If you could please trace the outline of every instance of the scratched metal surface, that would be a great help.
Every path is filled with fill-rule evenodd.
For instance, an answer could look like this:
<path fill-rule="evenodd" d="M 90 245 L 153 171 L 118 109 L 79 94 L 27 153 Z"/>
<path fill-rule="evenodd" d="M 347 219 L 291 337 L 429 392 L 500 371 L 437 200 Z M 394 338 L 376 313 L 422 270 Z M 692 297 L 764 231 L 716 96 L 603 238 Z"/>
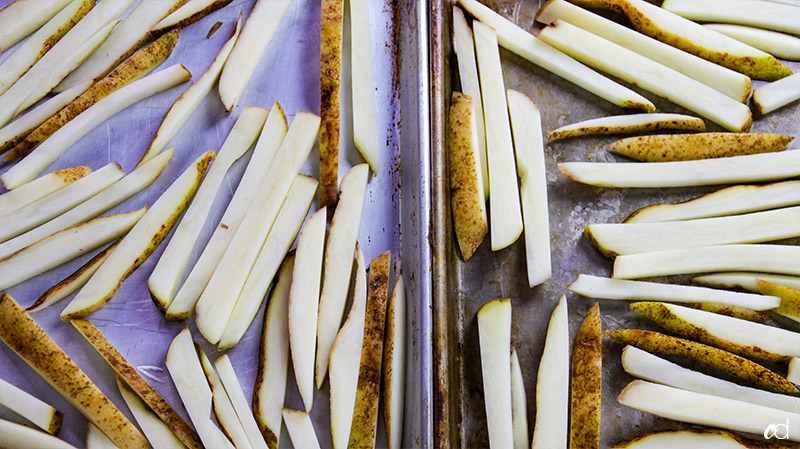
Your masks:
<path fill-rule="evenodd" d="M 536 413 L 535 406 L 536 379 L 548 321 L 558 299 L 566 293 L 568 298 L 571 340 L 593 301 L 569 292 L 565 288 L 581 273 L 610 276 L 612 261 L 601 256 L 581 235 L 589 223 L 619 222 L 635 210 L 648 204 L 680 201 L 717 189 L 713 187 L 670 189 L 618 189 L 589 187 L 569 180 L 557 168 L 557 163 L 567 161 L 621 161 L 607 150 L 607 146 L 619 137 L 582 137 L 546 144 L 546 156 L 553 276 L 548 282 L 533 289 L 528 287 L 523 240 L 499 252 L 491 252 L 487 238 L 468 263 L 461 261 L 456 248 L 451 224 L 444 135 L 447 109 L 451 92 L 460 89 L 456 61 L 451 42 L 451 0 L 438 0 L 432 6 L 434 37 L 440 38 L 431 45 L 433 94 L 443 105 L 433 108 L 433 152 L 434 320 L 434 383 L 437 397 L 435 435 L 437 446 L 457 448 L 488 447 L 476 314 L 482 304 L 496 298 L 511 298 L 513 309 L 512 344 L 518 351 L 526 388 L 529 431 L 531 437 Z M 544 134 L 558 127 L 586 119 L 624 113 L 621 109 L 540 68 L 502 48 L 501 55 L 505 86 L 526 93 L 541 109 Z M 604 338 L 601 447 L 606 447 L 618 440 L 644 431 L 681 427 L 677 423 L 620 406 L 615 398 L 632 378 L 623 372 L 620 362 L 621 346 Z M 600 301 L 603 329 L 608 330 L 630 327 L 657 330 L 648 320 L 629 310 L 626 302 Z M 754 119 L 752 132 L 776 132 L 799 137 L 800 106 L 796 102 L 768 116 Z M 534 32 L 542 27 L 532 21 L 541 2 L 512 0 L 481 0 L 526 30 Z M 655 103 L 659 112 L 692 113 L 639 89 L 633 88 Z M 706 122 L 710 131 L 722 131 L 718 126 Z M 795 71 L 800 70 L 800 63 L 786 63 Z M 797 325 L 781 320 L 781 324 L 800 330 Z M 769 365 L 785 375 L 785 367 Z M 686 277 L 674 277 L 671 281 L 686 282 Z"/>
<path fill-rule="evenodd" d="M 419 165 L 427 159 L 427 142 L 418 131 L 427 116 L 419 100 L 420 79 L 428 75 L 418 61 L 421 28 L 415 26 L 421 13 L 417 1 L 407 0 L 399 3 L 390 0 L 370 2 L 370 9 L 379 133 L 383 149 L 378 175 L 370 178 L 359 239 L 368 261 L 390 248 L 393 254 L 393 271 L 405 273 L 409 312 L 405 445 L 429 447 L 430 390 L 429 386 L 430 332 L 429 282 L 425 240 L 427 221 L 419 219 L 427 190 L 425 177 L 417 177 Z M 154 184 L 109 212 L 131 211 L 154 201 L 197 156 L 208 149 L 218 150 L 244 106 L 251 105 L 270 108 L 277 99 L 291 121 L 298 110 L 319 113 L 319 40 L 320 2 L 315 0 L 296 0 L 289 8 L 246 89 L 239 107 L 227 115 L 213 90 L 170 144 L 177 149 L 170 163 Z M 187 417 L 163 362 L 169 343 L 185 324 L 166 322 L 149 297 L 147 279 L 166 244 L 162 246 L 122 284 L 114 298 L 106 306 L 88 317 L 183 417 Z M 173 101 L 188 87 L 188 83 L 146 99 L 121 112 L 81 139 L 50 167 L 48 171 L 86 163 L 95 169 L 115 160 L 128 172 L 134 167 Z M 255 0 L 234 0 L 231 4 L 183 30 L 175 51 L 161 67 L 182 62 L 196 79 L 202 75 L 232 31 L 240 11 L 246 18 Z M 131 417 L 117 390 L 113 371 L 77 332 L 58 318 L 69 298 L 32 316 L 125 414 Z M 66 414 L 60 437 L 79 447 L 85 446 L 86 420 L 6 346 L 0 344 L 0 377 L 45 400 Z M 228 351 L 247 397 L 251 397 L 257 366 L 258 343 L 263 317 L 263 307 L 239 345 Z M 96 251 L 7 290 L 24 306 L 30 305 L 42 292 L 82 265 Z M 250 156 L 248 152 L 229 172 L 218 196 L 189 263 L 196 260 L 228 203 Z M 340 159 L 340 176 L 362 160 L 352 143 L 352 124 L 349 118 L 350 88 L 343 82 L 342 143 L 345 150 Z M 322 447 L 330 447 L 328 384 L 317 393 L 312 416 Z M 318 150 L 316 145 L 302 171 L 318 179 Z M 286 407 L 303 407 L 292 379 L 287 386 Z M 203 340 L 191 319 L 187 324 L 213 361 L 221 354 Z M 205 35 L 218 20 L 223 25 L 209 39 Z M 281 447 L 291 447 L 287 432 L 282 432 Z M 349 55 L 349 31 L 345 31 L 344 52 Z M 385 436 L 380 432 L 377 445 L 385 446 Z M 349 66 L 344 65 L 343 80 L 349 79 Z M 0 0 L 1 8 L 12 0 Z M 13 52 L 3 53 L 0 62 Z M 319 207 L 316 199 L 311 211 Z"/>

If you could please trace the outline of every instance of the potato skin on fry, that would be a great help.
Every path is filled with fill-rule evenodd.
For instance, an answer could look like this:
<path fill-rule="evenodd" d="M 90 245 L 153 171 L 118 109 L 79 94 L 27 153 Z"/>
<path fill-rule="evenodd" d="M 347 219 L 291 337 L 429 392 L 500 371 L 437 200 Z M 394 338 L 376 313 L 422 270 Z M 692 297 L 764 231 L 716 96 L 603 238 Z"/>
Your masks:
<path fill-rule="evenodd" d="M 320 168 L 320 192 L 321 206 L 327 207 L 328 218 L 332 219 L 338 199 L 338 169 L 340 125 L 340 90 L 344 4 L 344 0 L 323 0 L 322 5 L 320 38 L 321 64 L 320 90 L 321 100 L 320 110 L 321 124 L 319 136 Z"/>
<path fill-rule="evenodd" d="M 621 155 L 644 162 L 655 162 L 682 161 L 728 157 L 762 153 L 775 152 L 784 150 L 794 137 L 777 134 L 765 133 L 735 133 L 714 132 L 710 133 L 658 135 L 641 136 L 622 139 L 611 144 L 611 150 Z"/>
<path fill-rule="evenodd" d="M 597 119 L 588 120 L 562 127 L 552 131 L 548 135 L 548 140 L 552 141 L 566 138 L 589 135 L 633 134 L 669 130 L 707 131 L 703 119 L 684 116 L 678 119 L 677 114 L 653 114 L 639 114 L 628 116 L 614 116 Z M 655 117 L 659 115 L 664 116 L 669 115 L 674 117 L 663 119 Z M 652 120 L 645 120 L 646 116 L 651 116 Z"/>
<path fill-rule="evenodd" d="M 586 449 L 599 447 L 600 416 L 601 409 L 602 365 L 602 340 L 601 321 L 598 303 L 594 303 L 583 322 L 577 334 L 573 348 L 571 374 L 571 399 L 569 447 Z"/>

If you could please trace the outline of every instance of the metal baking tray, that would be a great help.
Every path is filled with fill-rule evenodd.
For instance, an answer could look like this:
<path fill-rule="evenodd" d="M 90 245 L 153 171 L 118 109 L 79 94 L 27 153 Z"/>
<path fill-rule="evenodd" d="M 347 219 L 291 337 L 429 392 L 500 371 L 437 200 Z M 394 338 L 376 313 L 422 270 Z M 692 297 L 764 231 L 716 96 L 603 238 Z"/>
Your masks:
<path fill-rule="evenodd" d="M 370 178 L 359 240 L 367 261 L 387 250 L 392 251 L 394 273 L 404 273 L 408 303 L 408 340 L 406 406 L 403 442 L 405 446 L 431 447 L 430 263 L 427 224 L 428 196 L 427 177 L 418 177 L 419 167 L 428 165 L 427 99 L 421 94 L 427 79 L 426 26 L 418 26 L 427 12 L 418 0 L 370 2 L 370 9 L 379 133 L 383 148 L 378 175 Z M 229 114 L 225 112 L 213 89 L 193 116 L 170 143 L 177 148 L 171 162 L 154 184 L 109 212 L 130 211 L 153 202 L 188 164 L 206 149 L 218 150 L 244 105 L 270 108 L 275 100 L 280 101 L 290 121 L 299 110 L 319 113 L 319 48 L 320 4 L 319 0 L 295 0 L 289 8 L 246 89 L 239 107 Z M 186 324 L 166 322 L 151 300 L 146 282 L 166 243 L 122 284 L 115 297 L 104 307 L 88 317 L 184 419 L 188 419 L 163 362 L 169 343 Z M 81 139 L 48 170 L 83 164 L 96 168 L 116 160 L 128 173 L 140 158 L 170 105 L 188 87 L 188 83 L 151 97 L 121 112 Z M 255 0 L 237 0 L 183 30 L 175 51 L 161 67 L 183 63 L 196 79 L 204 73 L 231 32 L 240 11 L 246 18 Z M 88 343 L 70 326 L 58 318 L 69 298 L 32 316 L 121 410 L 132 419 L 118 392 L 113 371 Z M 85 444 L 86 420 L 10 349 L 0 343 L 0 376 L 56 407 L 66 415 L 60 437 L 80 448 Z M 228 352 L 247 396 L 251 397 L 257 366 L 258 343 L 263 315 L 263 307 L 239 345 Z M 9 293 L 26 308 L 44 291 L 83 264 L 95 251 L 10 289 Z M 216 201 L 190 261 L 195 261 L 221 216 L 241 176 L 249 155 L 245 155 L 230 171 Z M 349 82 L 342 83 L 342 122 L 340 176 L 362 160 L 352 142 Z M 323 448 L 331 446 L 327 384 L 317 395 L 311 416 Z M 212 360 L 221 355 L 202 338 L 191 318 L 187 324 Z M 318 179 L 318 151 L 315 147 L 302 171 Z M 300 408 L 302 403 L 293 381 L 288 382 L 286 406 Z M 345 54 L 349 54 L 349 37 L 347 12 L 344 41 Z M 345 55 L 342 80 L 349 80 L 349 58 Z M 219 21 L 223 25 L 208 39 L 208 30 Z M 284 430 L 281 447 L 292 447 Z M 378 446 L 386 446 L 385 438 L 379 435 Z M 0 0 L 1 8 L 12 0 Z M 0 62 L 13 52 L 3 53 Z"/>
<path fill-rule="evenodd" d="M 450 94 L 460 89 L 455 56 L 452 46 L 452 0 L 432 0 L 431 5 L 431 159 L 434 335 L 435 446 L 442 448 L 488 447 L 476 314 L 482 304 L 496 298 L 510 298 L 512 302 L 512 344 L 518 351 L 526 389 L 529 431 L 532 436 L 535 413 L 535 391 L 538 368 L 549 318 L 558 299 L 566 293 L 568 298 L 571 339 L 594 301 L 566 291 L 566 287 L 581 273 L 610 276 L 612 261 L 602 256 L 581 236 L 586 225 L 599 222 L 619 222 L 638 208 L 653 203 L 681 201 L 714 190 L 719 187 L 667 189 L 619 189 L 590 187 L 567 179 L 557 168 L 557 163 L 565 161 L 620 161 L 605 148 L 618 137 L 581 137 L 546 144 L 546 155 L 553 276 L 547 283 L 532 289 L 528 287 L 524 245 L 521 239 L 501 252 L 491 252 L 487 238 L 468 263 L 461 261 L 452 230 L 445 135 Z M 586 119 L 624 113 L 621 109 L 540 68 L 505 49 L 500 49 L 505 86 L 526 93 L 541 109 L 545 139 L 547 132 L 564 125 Z M 659 418 L 619 405 L 615 397 L 632 378 L 623 372 L 620 362 L 621 346 L 604 338 L 601 447 L 607 447 L 615 441 L 644 431 L 681 427 L 677 422 Z M 599 301 L 604 331 L 629 327 L 657 330 L 647 319 L 629 310 L 626 301 Z M 542 27 L 533 21 L 541 2 L 522 0 L 482 0 L 485 4 L 525 29 L 534 33 Z M 762 118 L 755 118 L 751 131 L 781 133 L 797 137 L 800 109 L 796 103 Z M 658 111 L 694 114 L 638 88 L 633 88 L 656 104 Z M 710 131 L 723 131 L 718 126 L 706 122 Z M 787 63 L 796 73 L 800 64 Z M 678 282 L 688 281 L 684 277 L 669 279 Z M 781 321 L 796 331 L 800 327 Z"/>

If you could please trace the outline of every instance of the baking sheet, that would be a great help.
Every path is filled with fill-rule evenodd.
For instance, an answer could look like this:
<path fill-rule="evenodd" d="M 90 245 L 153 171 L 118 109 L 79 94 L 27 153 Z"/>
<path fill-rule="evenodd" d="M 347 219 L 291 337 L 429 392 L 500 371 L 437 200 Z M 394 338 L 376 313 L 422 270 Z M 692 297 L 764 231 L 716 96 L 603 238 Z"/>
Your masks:
<path fill-rule="evenodd" d="M 553 273 L 551 281 L 532 289 L 528 287 L 523 238 L 507 249 L 491 253 L 488 235 L 469 263 L 463 263 L 455 246 L 451 220 L 444 135 L 451 92 L 460 89 L 456 61 L 451 42 L 453 1 L 439 0 L 431 4 L 432 149 L 434 340 L 435 439 L 437 447 L 488 447 L 476 314 L 482 304 L 496 298 L 510 298 L 512 302 L 512 344 L 518 352 L 526 389 L 529 432 L 532 437 L 535 411 L 536 378 L 549 318 L 559 298 L 566 292 L 569 306 L 570 338 L 574 339 L 577 329 L 594 300 L 567 292 L 566 287 L 581 273 L 610 277 L 612 261 L 601 256 L 582 236 L 585 226 L 592 223 L 619 222 L 640 207 L 654 203 L 682 201 L 720 188 L 714 187 L 667 189 L 616 189 L 591 187 L 569 180 L 556 168 L 559 161 L 621 161 L 607 151 L 608 145 L 620 137 L 580 137 L 545 144 Z M 532 64 L 505 49 L 500 49 L 505 86 L 527 94 L 541 109 L 545 141 L 547 132 L 564 125 L 592 118 L 624 113 L 621 109 Z M 624 373 L 620 363 L 621 346 L 604 338 L 601 447 L 607 447 L 617 440 L 646 431 L 681 427 L 678 423 L 620 406 L 615 398 L 633 378 Z M 628 309 L 628 302 L 600 300 L 603 330 L 630 328 L 661 330 L 642 316 Z M 800 108 L 796 102 L 765 117 L 754 117 L 752 132 L 775 132 L 797 137 Z M 482 1 L 526 30 L 534 32 L 542 27 L 532 20 L 541 2 L 512 0 Z M 696 115 L 642 90 L 633 88 L 655 103 L 659 112 L 676 112 Z M 782 319 L 780 324 L 800 332 L 800 326 Z M 706 121 L 709 131 L 723 131 L 719 127 Z M 686 283 L 686 276 L 665 280 Z M 766 364 L 784 374 L 786 367 Z M 797 73 L 800 63 L 786 63 Z M 764 83 L 754 81 L 754 88 Z"/>
<path fill-rule="evenodd" d="M 403 444 L 424 447 L 430 446 L 430 321 L 428 261 L 425 255 L 426 221 L 418 220 L 427 178 L 417 177 L 420 158 L 427 158 L 427 144 L 417 130 L 428 115 L 420 113 L 419 76 L 428 77 L 418 63 L 419 28 L 414 26 L 425 12 L 415 0 L 370 2 L 371 30 L 379 135 L 383 148 L 378 175 L 370 178 L 359 237 L 367 261 L 391 249 L 394 273 L 404 273 L 408 306 L 406 414 Z M 126 212 L 152 203 L 195 158 L 208 149 L 218 150 L 244 106 L 251 105 L 269 108 L 279 100 L 290 122 L 298 110 L 319 114 L 319 0 L 295 0 L 290 6 L 245 91 L 239 106 L 231 114 L 225 113 L 214 88 L 169 145 L 177 148 L 171 162 L 153 185 L 108 212 Z M 147 280 L 166 244 L 162 244 L 151 257 L 121 285 L 115 297 L 104 307 L 88 317 L 177 411 L 188 420 L 163 361 L 169 344 L 186 323 L 167 323 L 148 297 Z M 119 113 L 82 138 L 47 171 L 86 163 L 95 170 L 113 160 L 130 172 L 146 148 L 170 105 L 189 86 L 188 82 L 140 102 Z M 204 73 L 232 31 L 240 11 L 246 18 L 255 0 L 237 0 L 183 30 L 175 51 L 161 67 L 183 63 L 196 79 Z M 32 316 L 120 409 L 132 419 L 118 392 L 113 371 L 88 343 L 70 326 L 58 318 L 69 298 Z M 86 420 L 6 346 L 0 344 L 0 377 L 50 403 L 66 415 L 60 437 L 80 448 L 85 446 Z M 263 307 L 239 345 L 228 351 L 247 398 L 251 397 L 257 366 L 258 343 L 263 317 Z M 80 266 L 97 251 L 6 290 L 26 308 L 44 291 Z M 195 262 L 225 209 L 249 159 L 249 152 L 228 173 L 189 263 Z M 343 81 L 340 179 L 352 165 L 364 162 L 352 143 L 349 84 Z M 330 447 L 328 385 L 316 393 L 312 417 L 322 447 Z M 191 318 L 188 323 L 194 337 L 213 361 L 221 354 L 204 341 Z M 302 403 L 293 381 L 287 385 L 286 407 L 301 408 Z M 318 179 L 318 149 L 316 145 L 302 171 Z M 345 22 L 343 80 L 349 79 L 349 21 Z M 281 447 L 292 447 L 287 432 L 282 432 Z M 208 39 L 208 30 L 219 21 L 223 25 Z M 385 446 L 385 437 L 380 433 L 377 445 Z M 0 63 L 13 52 L 7 50 L 0 58 Z M 1 8 L 12 0 L 0 0 Z M 315 199 L 312 212 L 320 206 Z"/>

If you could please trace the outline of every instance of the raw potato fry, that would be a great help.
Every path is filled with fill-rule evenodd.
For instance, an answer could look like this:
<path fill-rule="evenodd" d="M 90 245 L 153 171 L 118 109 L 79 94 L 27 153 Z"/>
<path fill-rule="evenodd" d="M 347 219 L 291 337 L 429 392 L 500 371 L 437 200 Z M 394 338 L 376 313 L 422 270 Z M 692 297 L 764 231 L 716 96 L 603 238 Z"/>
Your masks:
<path fill-rule="evenodd" d="M 320 200 L 321 206 L 326 206 L 330 215 L 335 212 L 338 200 L 338 172 L 340 129 L 340 82 L 341 76 L 344 0 L 323 0 L 321 8 L 320 55 L 320 93 L 321 97 L 320 110 L 321 121 L 319 150 L 320 154 Z M 322 382 L 318 379 L 318 385 Z"/>
<path fill-rule="evenodd" d="M 652 113 L 648 114 L 640 114 L 620 115 L 597 118 L 571 124 L 552 131 L 548 134 L 548 140 L 552 141 L 567 138 L 586 135 L 628 134 L 667 130 L 684 130 L 705 131 L 706 127 L 702 119 L 682 114 Z"/>
<path fill-rule="evenodd" d="M 520 197 L 509 116 L 496 33 L 492 28 L 480 22 L 474 22 L 473 26 L 484 111 L 487 145 L 487 155 L 490 187 L 492 192 L 489 212 L 491 249 L 497 251 L 510 245 L 516 241 L 522 232 L 523 226 Z"/>
<path fill-rule="evenodd" d="M 198 436 L 163 398 L 136 370 L 101 332 L 91 323 L 85 320 L 71 320 L 71 323 L 80 334 L 89 342 L 117 373 L 119 379 L 123 381 L 175 434 L 178 438 L 191 448 L 198 448 L 202 446 Z"/>
<path fill-rule="evenodd" d="M 237 104 L 264 51 L 271 40 L 292 0 L 257 0 L 226 63 L 219 80 L 219 92 L 220 98 L 227 111 L 231 111 Z"/>
<path fill-rule="evenodd" d="M 86 449 L 117 449 L 119 448 L 92 423 L 88 423 L 86 438 Z"/>
<path fill-rule="evenodd" d="M 642 33 L 685 51 L 744 74 L 754 79 L 773 81 L 792 74 L 791 70 L 769 54 L 721 34 L 713 31 L 644 0 L 580 0 L 575 2 L 579 5 L 591 8 L 609 9 L 624 14 L 636 30 Z"/>
<path fill-rule="evenodd" d="M 251 445 L 239 418 L 234 410 L 233 405 L 210 361 L 207 356 L 199 345 L 195 344 L 204 372 L 212 391 L 213 397 L 213 408 L 216 419 L 225 433 L 237 449 L 252 449 Z"/>
<path fill-rule="evenodd" d="M 758 293 L 760 290 L 757 280 L 762 280 L 789 287 L 795 289 L 800 289 L 800 277 L 778 275 L 766 273 L 717 273 L 693 277 L 691 281 L 697 283 L 711 287 L 722 288 L 741 288 Z"/>
<path fill-rule="evenodd" d="M 528 445 L 528 427 L 527 418 L 526 395 L 522 373 L 516 350 L 512 346 L 511 359 L 511 380 L 512 402 L 512 423 L 514 431 L 514 449 L 527 449 Z"/>
<path fill-rule="evenodd" d="M 76 449 L 75 447 L 51 435 L 33 428 L 10 421 L 4 419 L 0 419 L 0 444 L 3 447 L 31 447 L 51 449 Z"/>
<path fill-rule="evenodd" d="M 537 13 L 536 20 L 547 25 L 558 19 L 565 21 L 595 34 L 686 75 L 740 102 L 746 102 L 750 95 L 751 81 L 747 76 L 683 51 L 621 25 L 563 0 L 552 0 L 542 6 Z"/>
<path fill-rule="evenodd" d="M 149 185 L 156 179 L 171 158 L 173 150 L 171 149 L 141 168 L 135 170 L 93 197 L 52 220 L 10 240 L 0 244 L 0 258 L 3 258 L 53 233 L 88 220 L 97 216 L 120 203 Z"/>
<path fill-rule="evenodd" d="M 151 33 L 156 35 L 170 31 L 177 28 L 183 28 L 199 20 L 213 12 L 229 4 L 233 0 L 190 0 L 182 6 L 157 23 L 151 30 Z"/>
<path fill-rule="evenodd" d="M 536 413 L 533 437 L 532 448 L 561 447 L 567 448 L 568 439 L 569 401 L 569 333 L 568 316 L 566 296 L 560 298 L 554 309 L 549 322 L 543 353 L 540 361 L 536 387 L 536 410 L 548 410 L 548 413 Z"/>
<path fill-rule="evenodd" d="M 773 423 L 789 422 L 788 428 L 800 426 L 800 414 L 787 412 L 777 409 L 710 395 L 692 392 L 638 380 L 636 380 L 627 385 L 617 399 L 623 405 L 659 416 L 689 423 L 707 425 L 757 434 L 761 434 Z M 789 433 L 789 440 L 800 441 L 800 433 Z"/>
<path fill-rule="evenodd" d="M 764 389 L 778 393 L 789 394 L 796 394 L 799 390 L 783 377 L 752 361 L 722 349 L 693 341 L 674 337 L 656 332 L 632 329 L 609 331 L 605 335 L 620 343 L 634 346 L 652 353 L 683 357 L 709 366 L 729 375 L 745 381 Z"/>
<path fill-rule="evenodd" d="M 601 321 L 598 303 L 594 303 L 578 331 L 573 348 L 571 369 L 570 431 L 569 446 L 584 448 L 599 447 L 601 389 L 602 383 L 602 341 Z"/>
<path fill-rule="evenodd" d="M 620 107 L 648 111 L 654 111 L 655 107 L 650 101 L 633 91 L 609 79 L 543 42 L 537 38 L 482 4 L 477 0 L 459 0 L 459 4 L 479 20 L 495 29 L 498 35 L 498 41 L 502 46 L 535 64 Z"/>
<path fill-rule="evenodd" d="M 0 338 L 92 423 L 96 425 L 118 446 L 123 449 L 141 448 L 145 449 L 150 447 L 146 439 L 50 337 L 10 295 L 3 293 L 0 297 Z"/>
<path fill-rule="evenodd" d="M 739 101 L 724 94 L 671 68 L 625 48 L 613 42 L 561 20 L 557 20 L 539 32 L 538 38 L 584 63 L 638 86 L 704 117 L 733 132 L 747 132 L 750 128 L 752 120 L 750 109 Z"/>
<path fill-rule="evenodd" d="M 125 235 L 142 217 L 148 208 L 144 207 L 138 210 L 124 214 L 106 216 L 60 231 L 25 248 L 0 261 L 0 290 L 16 285 L 66 262 L 82 255 L 86 252 Z"/>
<path fill-rule="evenodd" d="M 0 216 L 5 216 L 12 212 L 28 205 L 92 173 L 91 168 L 85 165 L 81 165 L 56 171 L 40 177 L 29 183 L 24 184 L 18 188 L 0 195 Z"/>
<path fill-rule="evenodd" d="M 763 116 L 799 99 L 800 99 L 800 75 L 793 75 L 780 80 L 759 87 L 754 90 L 753 99 L 753 104 L 757 112 Z"/>
<path fill-rule="evenodd" d="M 351 78 L 353 137 L 355 145 L 371 168 L 374 174 L 377 175 L 380 161 L 380 148 L 379 141 L 373 70 L 372 47 L 370 33 L 369 0 L 350 0 L 351 50 Z"/>
<path fill-rule="evenodd" d="M 762 294 L 767 295 L 771 295 L 779 297 L 781 302 L 779 307 L 773 310 L 774 312 L 796 321 L 800 322 L 800 291 L 764 280 L 758 279 L 757 283 Z"/>
<path fill-rule="evenodd" d="M 693 308 L 719 314 L 750 321 L 762 323 L 766 321 L 769 317 L 767 313 L 753 310 L 748 308 L 723 304 L 703 302 L 705 303 L 686 303 L 685 305 Z"/>
<path fill-rule="evenodd" d="M 370 448 L 375 446 L 379 407 L 382 361 L 389 276 L 391 253 L 386 251 L 371 261 L 370 268 L 366 309 L 361 358 L 356 395 L 348 446 L 350 448 Z"/>
<path fill-rule="evenodd" d="M 0 66 L 0 93 L 5 91 L 31 67 L 95 5 L 94 0 L 75 0 L 67 5 L 28 39 L 8 58 Z M 85 84 L 84 81 L 75 85 Z M 32 10 L 38 9 L 33 6 Z"/>
<path fill-rule="evenodd" d="M 137 167 L 145 163 L 164 149 L 172 138 L 176 135 L 193 114 L 202 101 L 215 85 L 226 61 L 239 35 L 241 28 L 241 14 L 240 16 L 233 34 L 223 46 L 206 72 L 183 93 L 174 102 L 163 119 L 146 151 L 138 163 Z"/>
<path fill-rule="evenodd" d="M 0 179 L 7 188 L 13 188 L 35 178 L 82 137 L 110 117 L 143 99 L 187 81 L 191 78 L 191 74 L 179 63 L 168 68 L 138 80 L 111 94 L 96 103 L 59 129 L 26 157 L 1 176 Z"/>
<path fill-rule="evenodd" d="M 454 91 L 451 101 L 448 130 L 448 155 L 451 205 L 456 238 L 463 258 L 468 261 L 488 233 L 488 225 L 483 183 L 481 172 L 477 127 L 478 123 L 476 113 L 480 103 L 474 103 L 472 98 Z"/>
<path fill-rule="evenodd" d="M 67 5 L 71 0 L 18 0 L 9 4 L 0 11 L 0 46 L 0 50 L 5 51 L 43 25 Z"/>
<path fill-rule="evenodd" d="M 768 153 L 707 160 L 652 163 L 608 163 L 574 162 L 559 163 L 558 167 L 566 175 L 576 181 L 591 185 L 609 187 L 676 187 L 770 181 L 800 176 L 800 152 L 794 149 L 775 153 Z"/>
<path fill-rule="evenodd" d="M 225 390 L 228 395 L 245 432 L 252 447 L 256 449 L 267 449 L 268 447 L 260 431 L 251 411 L 229 358 L 226 353 L 214 363 Z M 312 390 L 313 388 L 313 378 L 312 380 Z"/>
<path fill-rule="evenodd" d="M 61 318 L 65 320 L 83 317 L 100 308 L 114 296 L 119 285 L 148 258 L 166 236 L 192 198 L 210 162 L 217 154 L 212 151 L 208 151 L 195 160 L 167 189 L 152 206 L 147 213 L 127 235 L 92 277 L 61 313 Z"/>
<path fill-rule="evenodd" d="M 52 435 L 57 435 L 60 431 L 63 420 L 63 414 L 51 406 L 32 395 L 1 379 L 0 380 L 0 403 L 4 406 L 18 415 L 33 423 L 41 429 Z"/>
<path fill-rule="evenodd" d="M 800 181 L 786 181 L 763 185 L 739 185 L 726 188 L 680 203 L 651 205 L 638 210 L 625 219 L 625 223 L 654 222 L 684 220 L 745 213 L 796 205 L 800 204 Z"/>
<path fill-rule="evenodd" d="M 214 200 L 228 170 L 255 142 L 267 117 L 268 111 L 257 107 L 249 107 L 244 109 L 231 130 L 187 210 L 148 279 L 148 286 L 152 299 L 160 310 L 165 311 L 174 298 L 197 239 L 208 218 Z"/>
<path fill-rule="evenodd" d="M 693 428 L 691 429 L 648 432 L 621 440 L 613 444 L 610 448 L 617 448 L 642 449 L 658 447 L 689 447 L 696 448 L 705 447 L 710 448 L 723 447 L 733 449 L 752 449 L 753 447 L 747 446 L 739 441 L 746 440 L 734 433 L 716 429 Z"/>
<path fill-rule="evenodd" d="M 82 203 L 105 189 L 123 177 L 124 172 L 119 164 L 112 162 L 99 169 L 52 193 L 12 212 L 0 218 L 0 241 L 6 241 L 56 217 Z"/>
<path fill-rule="evenodd" d="M 129 389 L 119 377 L 117 377 L 117 385 L 123 399 L 145 435 L 154 447 L 158 447 L 182 449 L 186 447 L 175 435 L 166 424 L 151 411 L 140 398 Z"/>
<path fill-rule="evenodd" d="M 308 413 L 300 411 L 283 408 L 282 415 L 294 447 L 308 449 L 319 449 L 320 447 L 312 422 Z"/>
<path fill-rule="evenodd" d="M 619 154 L 639 161 L 651 162 L 681 161 L 728 157 L 761 153 L 775 152 L 784 150 L 795 137 L 777 134 L 761 133 L 699 133 L 697 134 L 679 134 L 640 136 L 622 139 L 611 144 L 610 149 Z"/>
<path fill-rule="evenodd" d="M 675 305 L 655 302 L 644 303 L 639 302 L 631 304 L 630 308 L 643 314 L 667 330 L 734 352 L 751 357 L 780 362 L 789 362 L 791 358 L 800 356 L 800 334 L 784 329 Z"/>
<path fill-rule="evenodd" d="M 212 236 L 167 310 L 166 320 L 184 320 L 189 318 L 197 302 L 229 244 L 233 238 L 250 206 L 257 196 L 263 176 L 263 167 L 269 166 L 282 143 L 287 131 L 286 117 L 280 105 L 276 101 L 267 119 L 253 153 L 237 188 Z"/>
<path fill-rule="evenodd" d="M 800 258 L 800 247 L 785 245 L 751 244 L 734 244 L 661 251 L 620 256 L 616 258 L 612 277 L 624 279 L 694 273 L 733 271 L 745 271 L 762 272 L 800 276 L 800 267 L 796 263 Z"/>
<path fill-rule="evenodd" d="M 789 363 L 787 376 L 787 380 L 795 384 L 800 384 L 800 358 L 794 357 Z"/>
<path fill-rule="evenodd" d="M 779 240 L 799 236 L 800 228 L 797 224 L 800 219 L 800 206 L 792 207 L 732 216 L 705 218 L 692 220 L 650 223 L 609 223 L 591 224 L 586 227 L 584 234 L 588 241 L 605 255 L 609 257 L 625 254 L 632 254 L 666 250 L 736 243 L 755 243 Z"/>
<path fill-rule="evenodd" d="M 170 56 L 176 45 L 179 37 L 179 29 L 163 36 L 146 47 L 140 50 L 102 79 L 92 84 L 89 88 L 84 90 L 76 99 L 53 113 L 20 142 L 10 153 L 5 156 L 6 160 L 27 156 L 26 155 L 74 118 L 107 96 L 148 74 L 162 63 Z M 55 98 L 57 98 L 76 88 L 71 88 Z"/>
<path fill-rule="evenodd" d="M 797 61 L 800 60 L 800 39 L 787 34 L 752 27 L 730 24 L 717 23 L 713 24 L 704 24 L 705 27 L 721 33 L 773 55 L 779 58 Z"/>
<path fill-rule="evenodd" d="M 566 288 L 571 291 L 590 298 L 622 300 L 650 300 L 670 302 L 706 302 L 744 307 L 754 310 L 764 310 L 776 308 L 780 305 L 780 298 L 774 295 L 770 296 L 752 294 L 683 285 L 636 281 L 598 277 L 584 274 L 580 274 L 576 280 Z"/>
<path fill-rule="evenodd" d="M 483 382 L 489 445 L 493 449 L 513 447 L 512 403 L 510 353 L 511 316 L 512 312 L 510 299 L 499 299 L 488 302 L 481 307 L 477 314 L 481 370 Z"/>
<path fill-rule="evenodd" d="M 294 260 L 294 254 L 289 254 L 281 266 L 276 285 L 271 291 L 265 314 L 260 339 L 258 361 L 253 397 L 253 412 L 262 434 L 270 449 L 277 449 L 281 432 L 281 411 L 284 401 L 287 380 L 289 341 L 288 326 L 288 312 L 289 290 L 291 284 Z"/>
<path fill-rule="evenodd" d="M 386 328 L 382 366 L 383 371 L 382 386 L 382 415 L 384 419 L 389 449 L 401 449 L 404 410 L 406 355 L 407 351 L 406 346 L 406 300 L 403 279 L 402 275 L 398 275 L 387 306 Z M 522 386 L 522 403 L 518 404 L 522 409 L 523 419 L 525 403 L 524 386 Z M 525 441 L 527 446 L 527 420 L 524 421 Z"/>
<path fill-rule="evenodd" d="M 661 7 L 688 19 L 699 22 L 720 22 L 747 25 L 795 34 L 800 34 L 800 9 L 794 6 L 776 4 L 769 2 L 746 0 L 665 0 Z"/>

